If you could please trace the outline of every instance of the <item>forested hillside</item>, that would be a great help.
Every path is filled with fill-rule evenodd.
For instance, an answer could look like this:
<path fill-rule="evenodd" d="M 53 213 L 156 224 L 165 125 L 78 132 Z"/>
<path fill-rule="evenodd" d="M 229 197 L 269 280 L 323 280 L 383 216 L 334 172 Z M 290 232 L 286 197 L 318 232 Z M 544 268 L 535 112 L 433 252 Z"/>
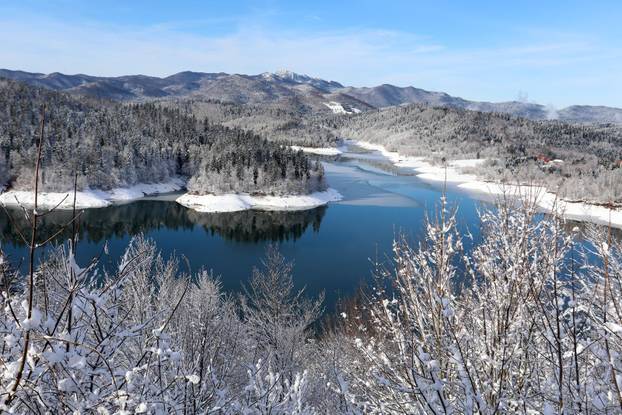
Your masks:
<path fill-rule="evenodd" d="M 533 151 L 547 152 L 551 156 L 570 156 L 577 153 L 594 155 L 602 165 L 610 166 L 622 157 L 622 128 L 609 125 L 594 126 L 570 124 L 556 121 L 534 121 L 504 114 L 412 105 L 365 113 L 355 116 L 338 118 L 337 132 L 342 136 L 384 144 L 400 150 L 403 154 L 432 155 L 444 154 L 449 157 L 504 154 L 518 157 L 528 155 Z"/>
<path fill-rule="evenodd" d="M 503 114 L 487 113 L 464 110 L 411 105 L 344 117 L 325 118 L 324 125 L 334 127 L 337 136 L 381 144 L 389 149 L 406 155 L 423 156 L 438 160 L 442 159 L 487 158 L 492 159 L 477 172 L 492 180 L 525 181 L 545 184 L 554 190 L 559 188 L 563 196 L 580 199 L 586 198 L 603 202 L 622 202 L 622 128 L 615 125 L 585 125 L 571 124 L 555 121 L 534 121 Z"/>
<path fill-rule="evenodd" d="M 194 99 L 163 100 L 159 103 L 167 108 L 179 108 L 199 118 L 206 117 L 213 121 L 232 128 L 238 128 L 248 131 L 252 131 L 273 141 L 277 141 L 287 144 L 293 144 L 313 147 L 334 146 L 338 140 L 338 136 L 333 124 L 327 121 L 340 116 L 327 113 L 312 114 L 294 106 L 288 109 L 281 106 L 267 104 L 263 105 L 238 104 L 223 102 L 216 100 Z"/>
<path fill-rule="evenodd" d="M 189 191 L 196 193 L 246 192 L 278 194 L 307 193 L 324 186 L 322 166 L 311 161 L 303 154 L 274 143 L 251 132 L 218 124 L 206 118 L 190 115 L 178 108 L 166 108 L 156 104 L 122 104 L 66 95 L 6 80 L 0 80 L 0 180 L 3 185 L 20 189 L 29 187 L 32 181 L 38 132 L 41 119 L 41 106 L 46 105 L 43 188 L 47 191 L 65 191 L 73 188 L 74 173 L 78 174 L 79 188 L 107 189 L 135 184 L 160 182 L 180 175 L 189 178 Z"/>

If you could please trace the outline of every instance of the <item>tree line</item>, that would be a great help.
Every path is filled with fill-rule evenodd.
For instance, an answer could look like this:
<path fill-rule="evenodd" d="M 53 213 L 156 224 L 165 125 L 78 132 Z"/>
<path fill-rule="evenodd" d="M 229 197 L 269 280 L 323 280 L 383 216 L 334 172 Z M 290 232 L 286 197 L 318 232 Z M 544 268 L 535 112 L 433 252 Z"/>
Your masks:
<path fill-rule="evenodd" d="M 72 96 L 29 86 L 8 80 L 0 80 L 0 184 L 18 189 L 28 188 L 32 184 L 36 144 L 36 131 L 41 120 L 41 107 L 46 106 L 46 122 L 42 185 L 45 191 L 65 191 L 73 189 L 74 177 L 77 173 L 79 189 L 93 188 L 105 190 L 137 184 L 163 182 L 177 176 L 188 177 L 190 192 L 201 194 L 208 193 L 241 192 L 268 194 L 296 194 L 305 193 L 324 188 L 322 165 L 309 159 L 301 152 L 297 152 L 249 131 L 222 125 L 205 118 L 199 118 L 178 108 L 165 107 L 156 103 L 122 104 Z"/>

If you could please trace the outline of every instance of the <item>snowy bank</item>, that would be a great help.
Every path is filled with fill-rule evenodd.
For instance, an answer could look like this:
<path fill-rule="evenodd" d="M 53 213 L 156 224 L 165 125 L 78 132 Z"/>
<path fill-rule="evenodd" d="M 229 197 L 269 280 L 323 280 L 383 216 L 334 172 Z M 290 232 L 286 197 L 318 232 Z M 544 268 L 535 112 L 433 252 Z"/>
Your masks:
<path fill-rule="evenodd" d="M 108 191 L 89 189 L 84 190 L 76 193 L 76 208 L 81 209 L 106 207 L 114 203 L 124 203 L 136 200 L 145 196 L 173 192 L 183 189 L 185 185 L 185 181 L 181 178 L 175 178 L 167 182 L 147 184 L 138 184 L 124 188 L 116 188 Z M 40 209 L 45 210 L 56 208 L 62 210 L 69 210 L 73 208 L 73 202 L 74 196 L 73 192 L 40 192 L 38 195 L 38 205 Z M 11 190 L 0 194 L 0 203 L 6 206 L 16 206 L 21 205 L 26 207 L 30 207 L 34 206 L 34 195 L 32 191 L 21 191 Z"/>
<path fill-rule="evenodd" d="M 197 195 L 185 194 L 177 198 L 177 202 L 184 206 L 200 212 L 231 212 L 251 209 L 266 210 L 304 210 L 314 208 L 334 201 L 338 201 L 342 199 L 342 195 L 334 189 L 329 189 L 322 192 L 317 192 L 306 195 L 276 196 L 254 196 L 247 194 L 203 195 Z"/>
<path fill-rule="evenodd" d="M 406 162 L 397 163 L 398 166 L 403 167 L 411 167 L 418 172 L 417 176 L 422 179 L 428 181 L 445 181 L 449 183 L 466 183 L 478 181 L 477 176 L 470 174 L 464 174 L 462 169 L 477 166 L 482 164 L 487 160 L 483 159 L 465 159 L 463 160 L 458 160 L 448 161 L 446 167 L 436 165 L 432 165 L 428 162 L 420 161 L 418 166 L 413 166 Z"/>
<path fill-rule="evenodd" d="M 534 201 L 541 210 L 549 213 L 554 211 L 571 220 L 590 222 L 602 225 L 607 225 L 611 224 L 611 227 L 622 228 L 622 210 L 616 209 L 611 209 L 605 206 L 581 202 L 571 202 L 558 198 L 556 194 L 541 186 L 513 185 L 479 181 L 475 180 L 458 184 L 458 188 L 474 193 L 498 197 L 506 196 L 511 197 L 520 197 L 530 201 Z"/>
<path fill-rule="evenodd" d="M 300 150 L 306 153 L 319 155 L 330 156 L 334 156 L 339 155 L 343 153 L 343 149 L 334 147 L 317 148 L 311 147 L 304 147 L 293 145 L 289 147 L 296 152 Z"/>
<path fill-rule="evenodd" d="M 349 140 L 350 143 L 362 148 L 378 152 L 398 167 L 411 168 L 418 173 L 416 177 L 429 182 L 444 182 L 456 184 L 458 188 L 473 194 L 496 197 L 502 196 L 517 197 L 534 201 L 541 210 L 548 213 L 555 211 L 567 219 L 590 222 L 605 225 L 610 225 L 617 228 L 622 228 L 622 209 L 611 209 L 605 206 L 581 202 L 571 202 L 559 199 L 556 194 L 543 187 L 523 185 L 512 185 L 499 183 L 487 182 L 480 180 L 475 175 L 462 173 L 463 169 L 477 166 L 487 161 L 483 159 L 448 160 L 446 167 L 431 164 L 421 157 L 415 157 L 403 156 L 396 152 L 390 152 L 380 145 L 359 141 Z"/>

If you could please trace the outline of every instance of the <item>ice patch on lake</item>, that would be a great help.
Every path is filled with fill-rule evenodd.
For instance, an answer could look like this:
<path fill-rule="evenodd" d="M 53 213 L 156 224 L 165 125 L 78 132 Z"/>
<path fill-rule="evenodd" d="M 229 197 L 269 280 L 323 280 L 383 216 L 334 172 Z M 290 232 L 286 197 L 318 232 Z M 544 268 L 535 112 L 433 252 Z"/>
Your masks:
<path fill-rule="evenodd" d="M 314 208 L 332 202 L 338 201 L 342 199 L 342 195 L 335 189 L 329 189 L 322 192 L 316 192 L 306 195 L 272 196 L 255 196 L 247 194 L 203 195 L 197 195 L 185 194 L 177 198 L 177 202 L 186 207 L 201 212 L 233 212 L 251 209 L 262 210 L 304 210 Z"/>

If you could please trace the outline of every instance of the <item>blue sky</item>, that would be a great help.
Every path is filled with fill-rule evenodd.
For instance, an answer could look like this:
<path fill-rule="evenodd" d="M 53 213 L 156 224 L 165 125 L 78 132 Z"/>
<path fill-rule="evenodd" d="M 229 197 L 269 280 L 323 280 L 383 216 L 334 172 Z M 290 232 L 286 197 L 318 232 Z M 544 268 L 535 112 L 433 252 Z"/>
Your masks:
<path fill-rule="evenodd" d="M 141 1 L 20 0 L 0 3 L 0 67 L 41 72 L 85 73 L 99 75 L 143 74 L 161 76 L 185 70 L 212 72 L 258 73 L 280 69 L 288 69 L 357 86 L 369 86 L 385 83 L 444 91 L 467 99 L 501 101 L 520 98 L 560 107 L 572 104 L 622 106 L 622 1 L 399 1 Z"/>

